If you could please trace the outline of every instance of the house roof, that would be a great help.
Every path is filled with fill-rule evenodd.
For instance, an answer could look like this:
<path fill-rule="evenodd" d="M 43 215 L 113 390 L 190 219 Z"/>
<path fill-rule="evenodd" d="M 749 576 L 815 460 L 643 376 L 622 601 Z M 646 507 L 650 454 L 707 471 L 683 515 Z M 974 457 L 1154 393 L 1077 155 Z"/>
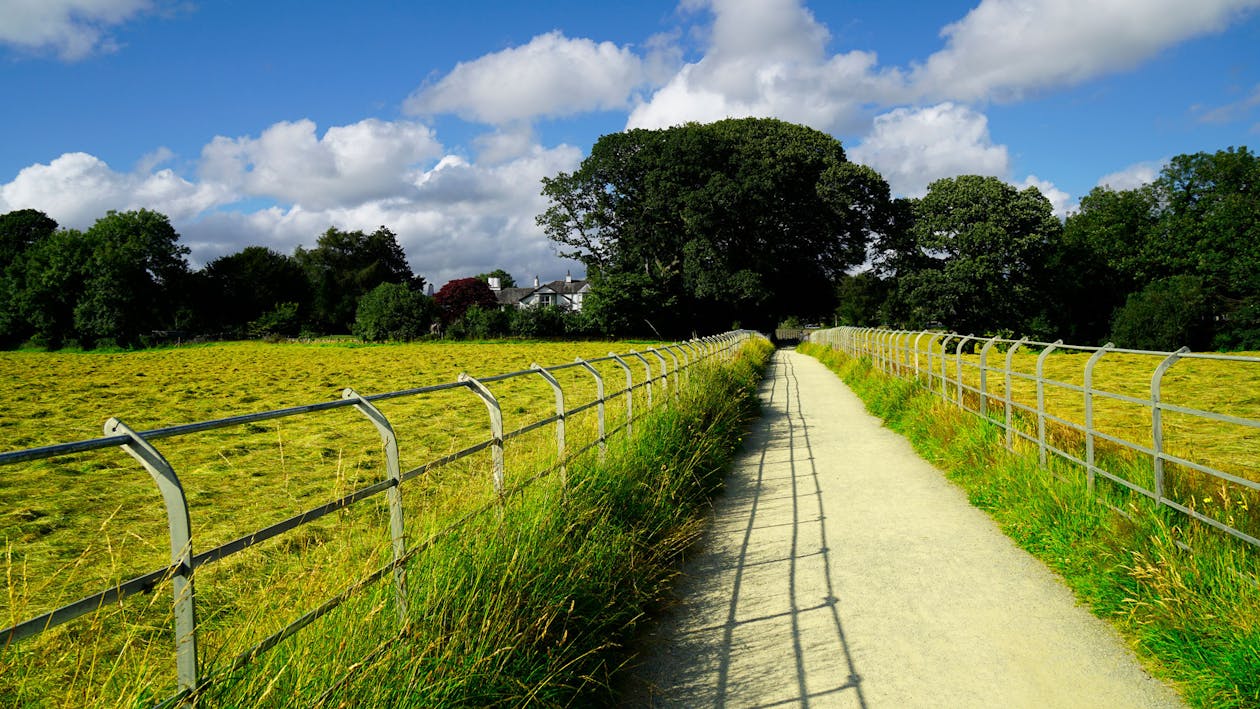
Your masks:
<path fill-rule="evenodd" d="M 525 288 L 514 288 L 503 288 L 495 292 L 496 297 L 499 303 L 503 305 L 515 305 L 535 291 L 533 287 Z"/>
<path fill-rule="evenodd" d="M 574 280 L 570 281 L 560 280 L 553 281 L 542 285 L 539 289 L 550 289 L 551 292 L 565 294 L 575 294 L 583 291 L 587 284 L 587 280 Z"/>

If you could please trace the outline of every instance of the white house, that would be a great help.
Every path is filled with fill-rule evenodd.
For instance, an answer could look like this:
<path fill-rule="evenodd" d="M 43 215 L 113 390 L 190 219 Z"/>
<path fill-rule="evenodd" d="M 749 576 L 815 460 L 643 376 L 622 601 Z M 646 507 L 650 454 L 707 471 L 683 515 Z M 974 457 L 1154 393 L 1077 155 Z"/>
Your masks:
<path fill-rule="evenodd" d="M 584 280 L 575 280 L 567 273 L 565 279 L 540 284 L 539 279 L 536 275 L 532 287 L 524 288 L 502 288 L 500 279 L 493 277 L 488 279 L 489 285 L 501 305 L 522 308 L 552 306 L 568 311 L 580 311 L 585 296 L 590 290 L 589 283 Z"/>

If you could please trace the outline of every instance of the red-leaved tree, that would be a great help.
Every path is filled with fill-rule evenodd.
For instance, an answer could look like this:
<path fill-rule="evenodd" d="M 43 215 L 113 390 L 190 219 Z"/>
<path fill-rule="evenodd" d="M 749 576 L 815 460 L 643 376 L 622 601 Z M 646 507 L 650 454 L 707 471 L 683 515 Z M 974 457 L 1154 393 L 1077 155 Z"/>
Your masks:
<path fill-rule="evenodd" d="M 445 322 L 449 323 L 461 318 L 470 306 L 477 305 L 485 309 L 495 308 L 498 304 L 495 294 L 483 280 L 471 277 L 452 280 L 443 285 L 434 295 L 435 300 L 441 311 Z"/>

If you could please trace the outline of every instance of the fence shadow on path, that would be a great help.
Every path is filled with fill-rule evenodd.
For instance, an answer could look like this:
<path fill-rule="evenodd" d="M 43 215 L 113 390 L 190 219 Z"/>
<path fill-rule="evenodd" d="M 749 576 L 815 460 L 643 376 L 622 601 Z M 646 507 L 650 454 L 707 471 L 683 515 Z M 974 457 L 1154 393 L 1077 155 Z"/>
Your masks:
<path fill-rule="evenodd" d="M 745 442 L 745 448 L 730 478 L 702 550 L 690 560 L 677 590 L 679 602 L 660 623 L 632 677 L 628 705 L 654 707 L 679 706 L 809 706 L 819 704 L 867 707 L 866 700 L 840 613 L 841 593 L 834 584 L 821 481 L 815 464 L 808 425 L 800 409 L 800 386 L 790 361 L 777 356 L 769 369 L 762 391 L 762 415 Z"/>

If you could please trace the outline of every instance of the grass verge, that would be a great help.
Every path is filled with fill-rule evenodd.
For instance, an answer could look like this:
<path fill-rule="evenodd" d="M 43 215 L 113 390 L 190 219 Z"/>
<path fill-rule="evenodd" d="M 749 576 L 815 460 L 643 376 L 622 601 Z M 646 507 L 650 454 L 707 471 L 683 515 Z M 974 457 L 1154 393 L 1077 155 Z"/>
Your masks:
<path fill-rule="evenodd" d="M 1175 518 L 1136 494 L 1099 487 L 1100 494 L 1090 493 L 1077 471 L 1055 461 L 1047 470 L 1039 467 L 1035 450 L 1006 451 L 1000 427 L 946 404 L 911 381 L 889 377 L 872 368 L 868 359 L 855 359 L 825 347 L 807 344 L 799 348 L 836 372 L 890 428 L 906 436 L 922 456 L 944 470 L 948 478 L 966 491 L 972 504 L 986 511 L 1012 539 L 1060 575 L 1092 613 L 1113 623 L 1152 673 L 1176 687 L 1190 704 L 1205 707 L 1260 707 L 1260 597 L 1255 549 L 1186 518 Z"/>

